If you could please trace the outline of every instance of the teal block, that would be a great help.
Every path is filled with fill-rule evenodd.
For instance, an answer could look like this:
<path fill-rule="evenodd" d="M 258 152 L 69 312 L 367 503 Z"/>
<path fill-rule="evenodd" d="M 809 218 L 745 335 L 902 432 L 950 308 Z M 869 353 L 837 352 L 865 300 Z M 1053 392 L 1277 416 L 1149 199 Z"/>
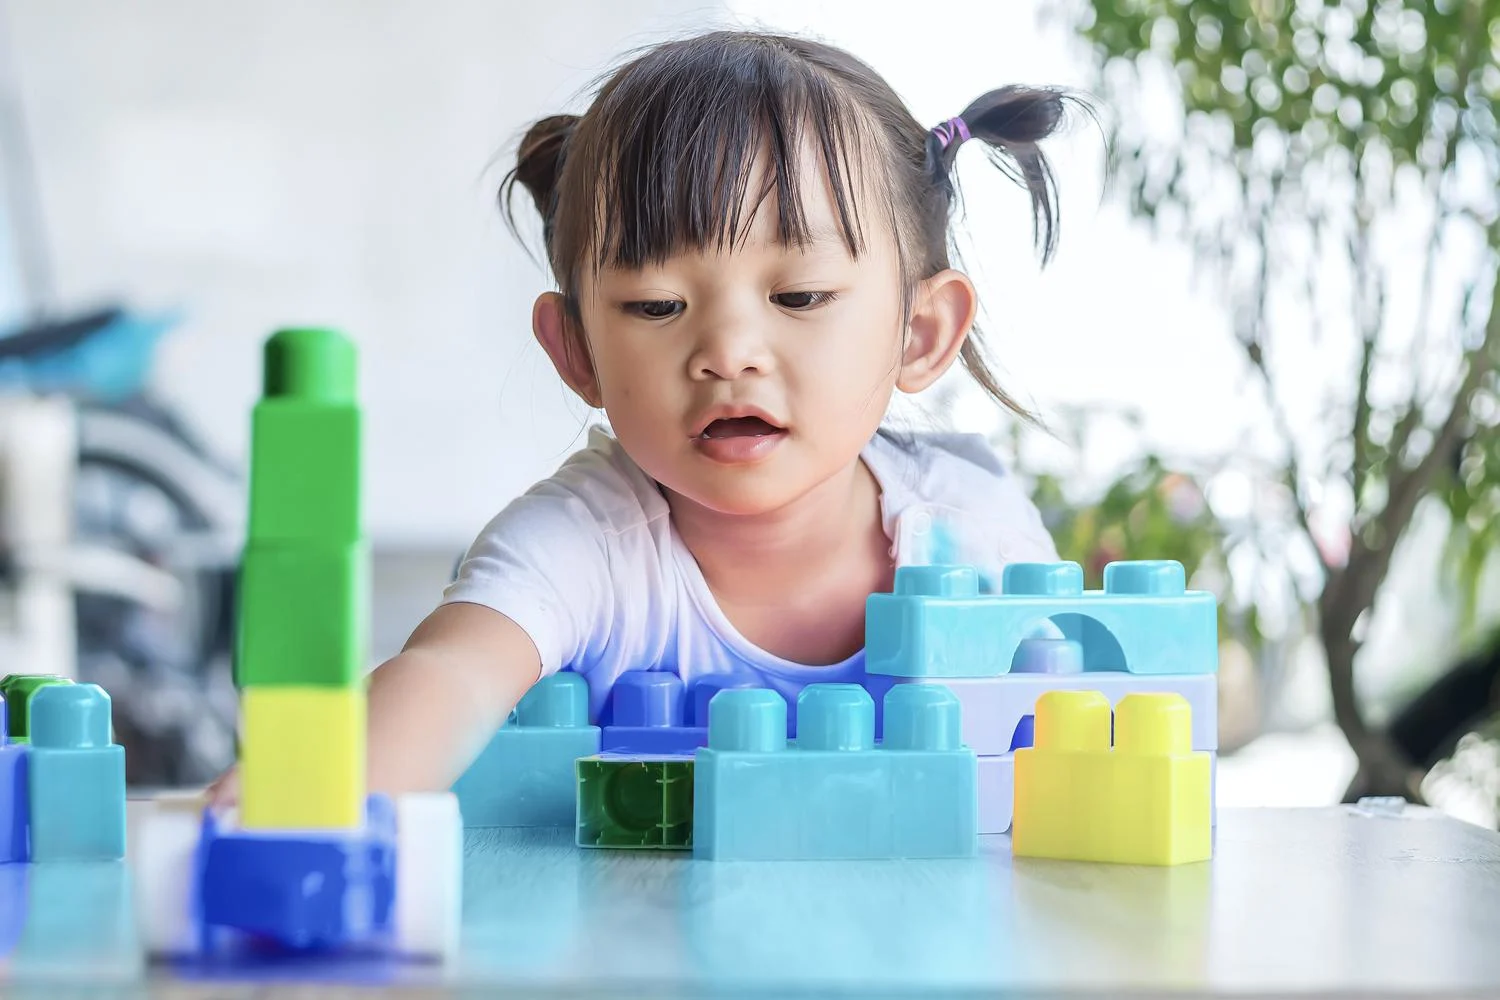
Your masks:
<path fill-rule="evenodd" d="M 125 761 L 123 748 L 111 743 L 111 700 L 97 684 L 53 685 L 37 690 L 31 700 L 31 737 L 29 785 L 32 860 L 36 862 L 122 859 L 125 849 Z"/>
<path fill-rule="evenodd" d="M 600 753 L 601 728 L 588 722 L 588 684 L 580 675 L 563 672 L 542 679 L 526 694 L 507 721 L 454 785 L 465 827 L 575 827 L 577 783 L 575 761 Z"/>
<path fill-rule="evenodd" d="M 787 703 L 770 689 L 729 690 L 717 695 L 709 707 L 709 746 L 697 752 L 694 770 L 693 844 L 695 857 L 711 860 L 815 860 L 973 857 L 978 849 L 978 763 L 975 754 L 959 744 L 961 709 L 956 697 L 940 685 L 901 685 L 887 693 L 884 704 L 884 742 L 874 742 L 874 703 L 867 690 L 855 684 L 813 684 L 804 689 L 797 704 L 798 739 L 786 740 Z"/>
<path fill-rule="evenodd" d="M 894 593 L 873 593 L 866 602 L 866 669 L 871 674 L 940 678 L 991 677 L 1025 669 L 1049 669 L 1053 666 L 1013 662 L 1025 639 L 1053 630 L 1082 647 L 1082 671 L 1119 671 L 1137 674 L 1216 674 L 1218 665 L 1217 600 L 1212 593 L 1185 590 L 1184 568 L 1175 561 L 1135 561 L 1109 564 L 1101 591 L 1084 591 L 1082 569 L 1076 562 L 1013 564 L 1004 567 L 1001 594 L 980 594 L 977 571 L 967 566 L 904 566 L 897 569 Z"/>

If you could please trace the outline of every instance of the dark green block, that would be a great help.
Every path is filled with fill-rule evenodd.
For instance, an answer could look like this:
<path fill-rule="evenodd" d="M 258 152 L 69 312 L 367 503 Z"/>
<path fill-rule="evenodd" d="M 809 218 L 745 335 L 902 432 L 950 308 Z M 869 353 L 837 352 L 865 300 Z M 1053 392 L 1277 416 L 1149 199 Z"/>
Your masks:
<path fill-rule="evenodd" d="M 604 754 L 579 759 L 575 765 L 578 782 L 577 844 L 581 847 L 690 849 L 692 844 L 693 790 L 693 762 L 691 758 L 654 760 Z"/>
<path fill-rule="evenodd" d="M 277 546 L 253 542 L 246 551 L 240 576 L 234 677 L 238 686 L 295 684 L 346 687 L 356 684 L 364 674 L 369 628 L 369 550 L 363 543 L 338 546 L 320 545 Z"/>
<path fill-rule="evenodd" d="M 294 398 L 268 397 L 257 404 L 253 415 L 249 536 L 254 541 L 304 540 L 328 544 L 350 543 L 361 537 L 360 480 L 361 413 L 355 405 Z"/>
<path fill-rule="evenodd" d="M 73 683 L 70 679 L 53 675 L 11 674 L 0 680 L 0 698 L 4 699 L 6 709 L 8 737 L 13 742 L 29 742 L 29 707 L 31 698 L 37 690 L 47 686 Z"/>

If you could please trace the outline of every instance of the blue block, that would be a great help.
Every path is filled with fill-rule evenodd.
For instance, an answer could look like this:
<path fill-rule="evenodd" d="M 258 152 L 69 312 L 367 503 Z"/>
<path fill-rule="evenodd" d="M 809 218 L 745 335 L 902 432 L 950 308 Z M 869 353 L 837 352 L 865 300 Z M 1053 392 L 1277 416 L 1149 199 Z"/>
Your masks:
<path fill-rule="evenodd" d="M 709 746 L 696 755 L 694 793 L 694 856 L 712 860 L 811 860 L 966 857 L 977 854 L 978 834 L 977 756 L 960 745 L 960 704 L 942 685 L 901 685 L 888 692 L 884 704 L 884 741 L 874 744 L 874 703 L 867 691 L 855 684 L 813 684 L 804 689 L 798 700 L 799 736 L 790 744 L 785 736 L 787 707 L 780 694 L 767 689 L 726 691 L 712 702 Z"/>
<path fill-rule="evenodd" d="M 665 671 L 633 671 L 620 676 L 611 690 L 606 710 L 610 724 L 602 727 L 600 752 L 651 755 L 689 754 L 707 743 L 706 705 L 704 701 L 705 724 L 684 725 L 686 700 L 683 682 L 676 674 Z M 711 695 L 726 687 L 723 683 L 700 684 L 695 684 L 695 694 L 704 689 Z M 745 682 L 735 681 L 732 686 L 744 686 Z"/>
<path fill-rule="evenodd" d="M 905 566 L 897 568 L 895 592 L 873 594 L 867 599 L 866 668 L 868 673 L 906 677 L 958 678 L 999 676 L 1017 669 L 1064 670 L 1066 664 L 1012 664 L 1025 639 L 1049 629 L 1082 646 L 1083 671 L 1125 671 L 1136 674 L 1216 674 L 1218 662 L 1217 603 L 1213 594 L 1186 590 L 1183 566 L 1175 561 L 1112 562 L 1105 570 L 1103 591 L 1083 591 L 1083 572 L 1076 562 L 1014 564 L 1004 567 L 1001 595 L 980 595 L 976 570 L 967 566 Z"/>
<path fill-rule="evenodd" d="M 90 683 L 42 687 L 32 695 L 30 703 L 29 796 L 32 861 L 120 859 L 125 853 L 125 763 L 123 747 L 111 743 L 111 700 L 103 689 Z"/>
<path fill-rule="evenodd" d="M 365 826 L 356 831 L 223 831 L 212 809 L 205 812 L 198 854 L 197 898 L 200 939 L 204 955 L 221 954 L 252 938 L 290 951 L 373 950 L 387 947 L 392 935 L 396 869 L 396 823 L 393 803 L 385 796 L 373 795 L 368 798 Z"/>
<path fill-rule="evenodd" d="M 0 866 L 0 964 L 8 960 L 21 940 L 27 921 L 30 899 L 29 884 L 32 867 L 25 865 L 14 864 Z"/>
<path fill-rule="evenodd" d="M 30 859 L 29 834 L 28 745 L 14 743 L 9 740 L 5 700 L 0 697 L 0 863 L 26 862 Z"/>
<path fill-rule="evenodd" d="M 575 760 L 600 752 L 601 729 L 588 723 L 588 684 L 582 676 L 564 672 L 541 679 L 523 698 L 510 718 L 452 787 L 458 799 L 465 827 L 573 827 L 576 819 Z"/>

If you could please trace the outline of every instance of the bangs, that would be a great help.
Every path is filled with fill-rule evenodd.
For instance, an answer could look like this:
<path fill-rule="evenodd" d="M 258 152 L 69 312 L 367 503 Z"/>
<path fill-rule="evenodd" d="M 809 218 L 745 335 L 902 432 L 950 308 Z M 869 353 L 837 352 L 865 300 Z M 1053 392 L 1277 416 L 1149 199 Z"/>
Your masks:
<path fill-rule="evenodd" d="M 774 204 L 776 239 L 786 246 L 802 247 L 823 234 L 810 232 L 803 201 L 808 186 L 826 183 L 833 205 L 838 238 L 854 258 L 864 253 L 867 232 L 858 208 L 859 193 L 869 191 L 859 163 L 879 164 L 869 113 L 823 73 L 771 42 L 752 45 L 711 36 L 687 45 L 663 47 L 628 66 L 600 96 L 592 121 L 600 128 L 583 140 L 590 149 L 578 162 L 604 165 L 588 176 L 575 177 L 562 206 L 577 206 L 571 220 L 561 220 L 560 242 L 572 245 L 566 259 L 629 269 L 660 263 L 681 252 L 726 250 L 740 245 L 768 200 Z"/>

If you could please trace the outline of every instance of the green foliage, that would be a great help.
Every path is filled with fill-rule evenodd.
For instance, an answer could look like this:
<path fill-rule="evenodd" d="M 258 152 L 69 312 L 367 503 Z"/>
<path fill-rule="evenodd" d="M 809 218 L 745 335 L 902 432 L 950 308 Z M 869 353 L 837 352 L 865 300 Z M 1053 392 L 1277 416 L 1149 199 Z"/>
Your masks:
<path fill-rule="evenodd" d="M 1500 285 L 1494 276 L 1500 239 L 1500 121 L 1500 0 L 1096 0 L 1077 8 L 1076 28 L 1098 62 L 1101 102 L 1118 122 L 1111 161 L 1137 212 L 1194 244 L 1198 260 L 1219 268 L 1247 362 L 1265 381 L 1267 412 L 1285 446 L 1283 482 L 1293 496 L 1301 528 L 1311 538 L 1310 511 L 1331 498 L 1350 510 L 1348 563 L 1326 562 L 1331 588 L 1343 575 L 1383 580 L 1393 548 L 1425 497 L 1441 501 L 1452 515 L 1451 564 L 1471 614 L 1482 569 L 1500 541 L 1500 385 Z M 1332 364 L 1320 379 L 1290 378 L 1276 363 L 1289 315 L 1318 342 L 1332 330 L 1349 334 L 1348 368 Z M 1288 396 L 1311 380 L 1320 397 L 1311 405 L 1334 430 L 1326 447 L 1310 449 L 1286 417 Z M 1352 626 L 1379 588 L 1341 585 L 1333 609 Z M 1387 308 L 1393 287 L 1409 288 L 1419 279 L 1418 315 L 1395 318 Z M 1181 105 L 1179 121 L 1161 111 L 1162 99 Z M 1425 232 L 1416 243 L 1400 227 L 1413 221 Z M 1395 233 L 1402 232 L 1403 252 L 1390 253 Z"/>

